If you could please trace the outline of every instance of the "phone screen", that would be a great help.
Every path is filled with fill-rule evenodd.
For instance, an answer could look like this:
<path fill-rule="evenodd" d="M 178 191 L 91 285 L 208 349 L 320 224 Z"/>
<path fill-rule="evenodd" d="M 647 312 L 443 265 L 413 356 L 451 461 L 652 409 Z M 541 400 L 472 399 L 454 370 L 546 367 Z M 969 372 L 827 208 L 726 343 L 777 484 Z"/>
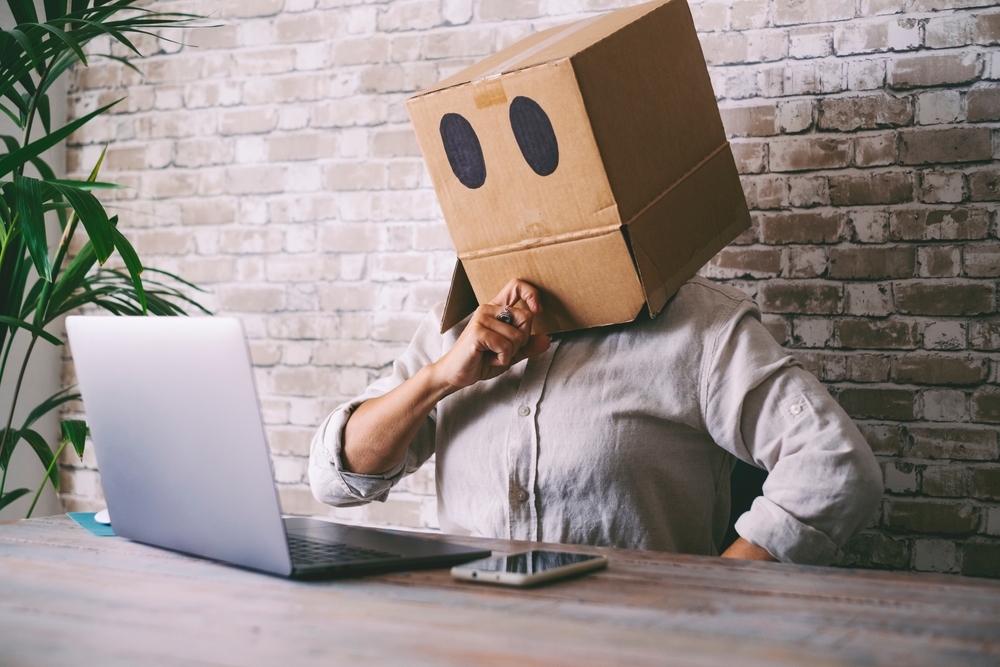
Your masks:
<path fill-rule="evenodd" d="M 475 561 L 457 566 L 457 568 L 489 572 L 505 572 L 531 575 L 536 574 L 555 568 L 597 559 L 601 556 L 537 550 L 524 553 Z"/>

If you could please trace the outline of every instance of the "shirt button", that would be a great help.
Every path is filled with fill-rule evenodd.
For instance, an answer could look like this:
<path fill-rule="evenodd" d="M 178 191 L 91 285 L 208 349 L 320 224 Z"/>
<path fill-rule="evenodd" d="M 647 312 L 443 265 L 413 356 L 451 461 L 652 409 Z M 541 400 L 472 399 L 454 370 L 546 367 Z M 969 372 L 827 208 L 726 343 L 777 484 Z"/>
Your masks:
<path fill-rule="evenodd" d="M 531 408 L 526 405 L 521 405 L 518 409 L 518 414 L 523 417 L 528 416 L 531 412 Z"/>
<path fill-rule="evenodd" d="M 518 501 L 520 502 L 524 502 L 527 498 L 528 496 L 527 492 L 522 489 L 523 490 L 519 490 L 516 496 Z"/>
<path fill-rule="evenodd" d="M 795 404 L 790 406 L 789 410 L 792 415 L 795 416 L 799 415 L 802 412 L 803 408 L 800 404 Z"/>

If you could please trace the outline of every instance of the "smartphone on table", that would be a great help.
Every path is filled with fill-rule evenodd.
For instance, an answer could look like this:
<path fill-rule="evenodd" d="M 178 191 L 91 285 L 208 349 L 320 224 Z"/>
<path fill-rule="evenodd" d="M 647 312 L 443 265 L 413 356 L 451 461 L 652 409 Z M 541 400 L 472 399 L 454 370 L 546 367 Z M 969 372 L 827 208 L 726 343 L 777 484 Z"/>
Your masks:
<path fill-rule="evenodd" d="M 528 552 L 473 561 L 453 567 L 450 572 L 454 578 L 463 580 L 520 587 L 526 587 L 582 574 L 589 571 L 601 569 L 607 566 L 607 559 L 602 556 L 540 550 L 534 550 Z"/>

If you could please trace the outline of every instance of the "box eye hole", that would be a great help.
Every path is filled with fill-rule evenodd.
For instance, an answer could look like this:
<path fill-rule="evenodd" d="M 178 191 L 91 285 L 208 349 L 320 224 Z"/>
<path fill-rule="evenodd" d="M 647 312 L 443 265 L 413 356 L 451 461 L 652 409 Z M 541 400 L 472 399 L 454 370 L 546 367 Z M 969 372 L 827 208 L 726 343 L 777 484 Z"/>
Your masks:
<path fill-rule="evenodd" d="M 477 135 L 470 123 L 461 114 L 449 113 L 442 117 L 439 128 L 444 148 L 452 170 L 459 181 L 468 188 L 477 189 L 484 184 L 486 177 L 486 167 L 481 145 Z"/>
<path fill-rule="evenodd" d="M 559 160 L 558 143 L 551 123 L 547 115 L 537 102 L 527 97 L 519 96 L 514 98 L 510 105 L 509 112 L 511 127 L 518 145 L 525 160 L 535 173 L 541 176 L 548 176 L 556 170 Z"/>

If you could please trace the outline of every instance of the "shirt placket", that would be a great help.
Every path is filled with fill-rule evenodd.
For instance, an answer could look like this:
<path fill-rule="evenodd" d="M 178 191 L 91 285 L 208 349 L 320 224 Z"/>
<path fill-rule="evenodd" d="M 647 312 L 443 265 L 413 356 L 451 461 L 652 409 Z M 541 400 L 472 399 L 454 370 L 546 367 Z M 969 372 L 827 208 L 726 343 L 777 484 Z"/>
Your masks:
<path fill-rule="evenodd" d="M 543 354 L 528 360 L 512 407 L 513 413 L 507 451 L 508 459 L 508 473 L 509 539 L 535 541 L 539 540 L 536 501 L 536 486 L 538 450 L 538 429 L 537 414 L 546 378 L 559 342 L 554 339 L 549 350 Z"/>

